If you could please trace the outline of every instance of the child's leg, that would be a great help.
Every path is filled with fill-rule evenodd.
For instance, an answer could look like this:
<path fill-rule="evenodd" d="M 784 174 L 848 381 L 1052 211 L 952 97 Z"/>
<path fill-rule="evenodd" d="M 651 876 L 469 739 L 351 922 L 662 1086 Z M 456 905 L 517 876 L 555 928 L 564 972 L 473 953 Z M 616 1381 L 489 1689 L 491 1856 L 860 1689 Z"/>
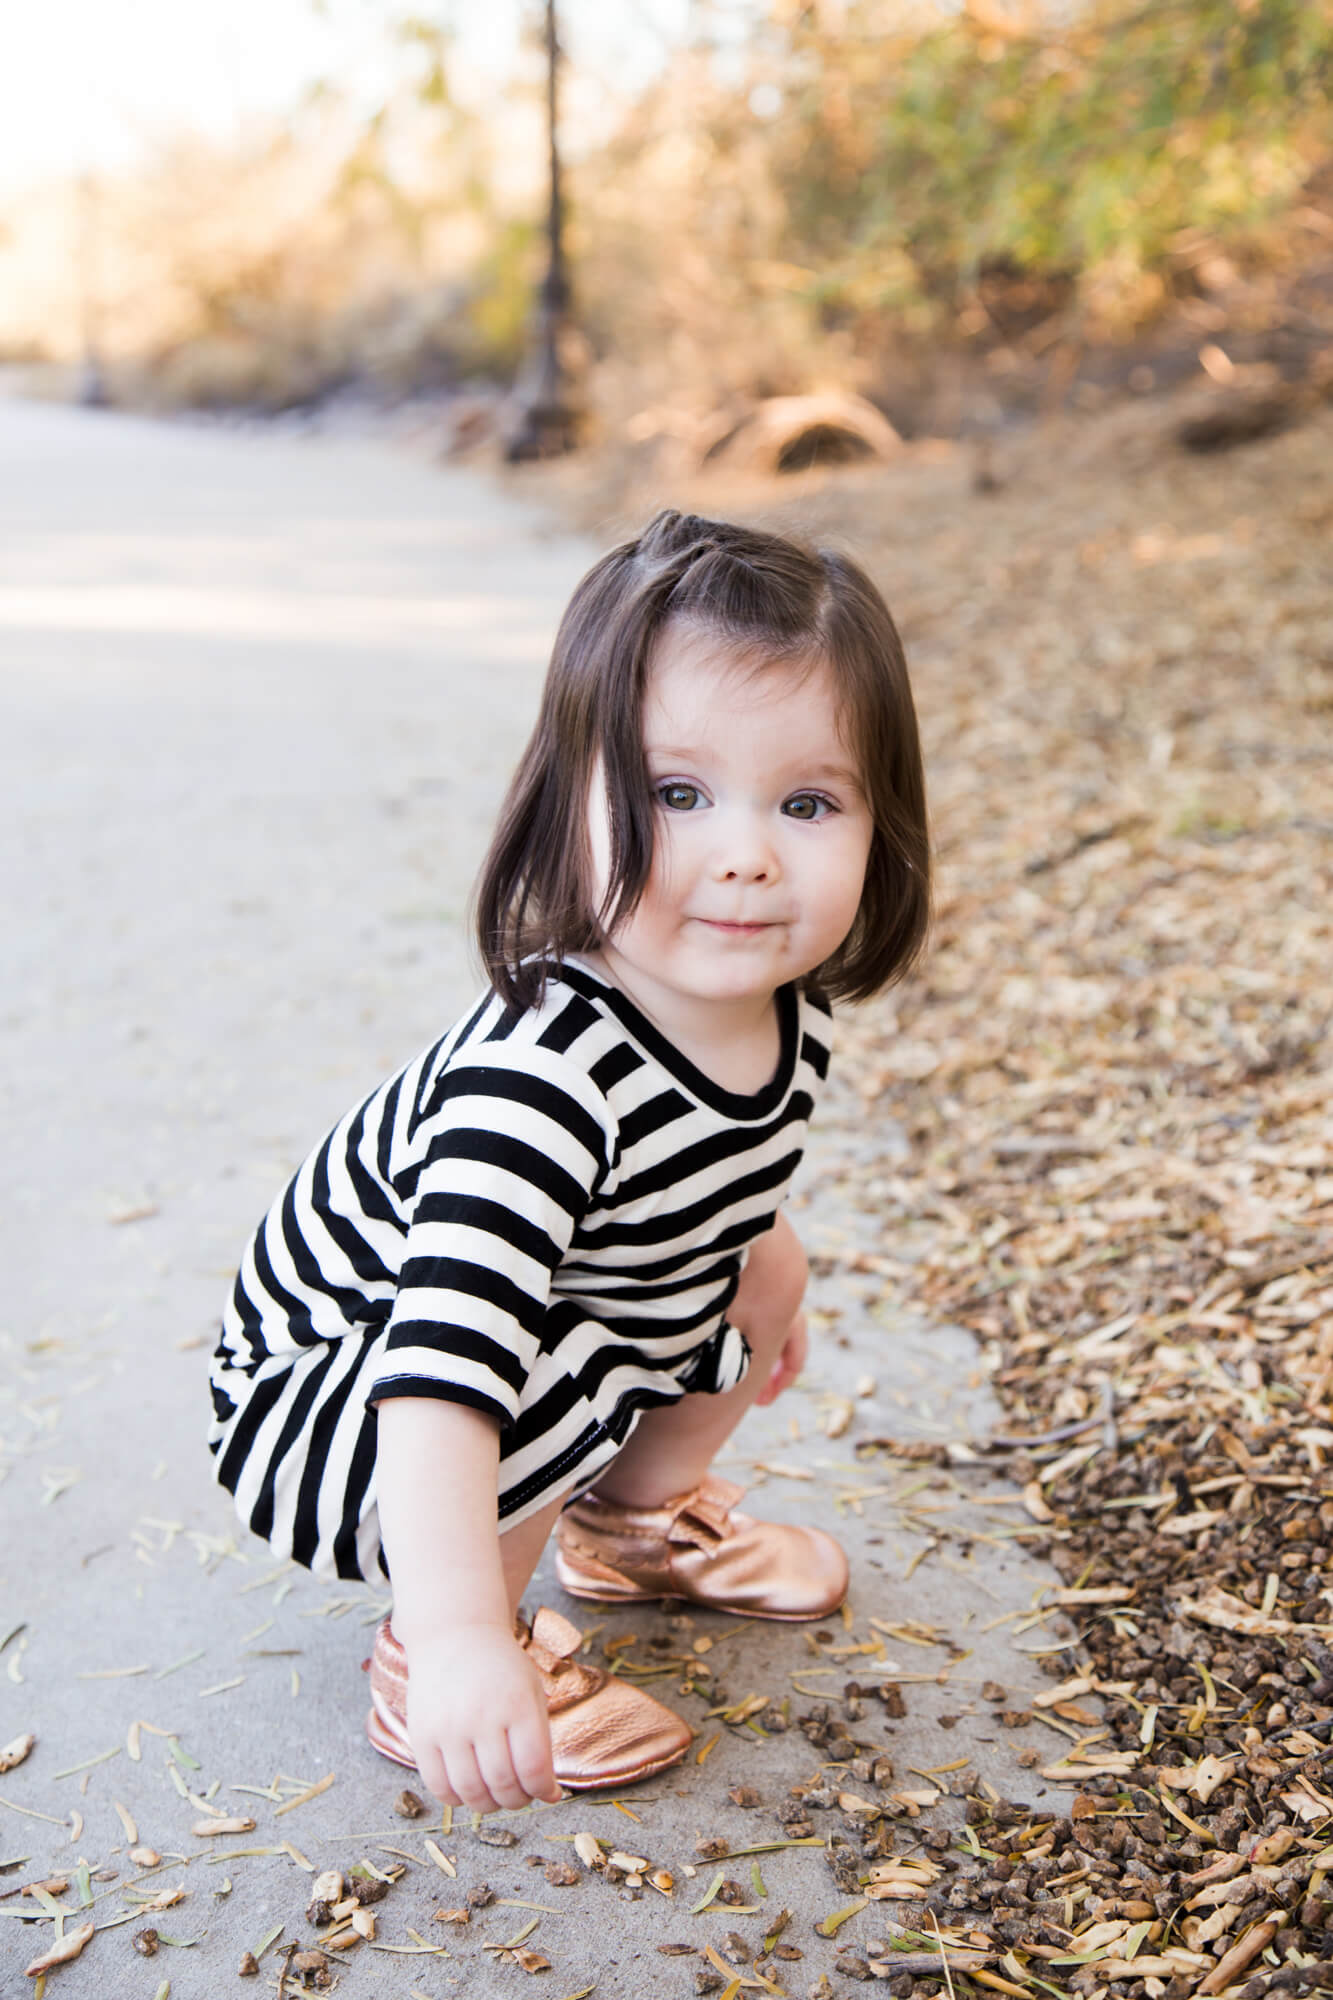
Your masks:
<path fill-rule="evenodd" d="M 511 1616 L 517 1615 L 521 1600 L 544 1550 L 565 1500 L 563 1496 L 514 1527 L 501 1530 L 500 1551 Z"/>
<path fill-rule="evenodd" d="M 750 1255 L 729 1317 L 749 1341 L 753 1357 L 745 1379 L 730 1392 L 689 1394 L 676 1403 L 646 1413 L 597 1488 L 564 1511 L 557 1528 L 557 1576 L 572 1596 L 624 1603 L 675 1598 L 752 1616 L 788 1619 L 824 1618 L 846 1597 L 847 1560 L 833 1538 L 818 1528 L 759 1521 L 735 1510 L 742 1489 L 709 1473 L 712 1459 L 749 1407 L 771 1396 L 798 1373 L 804 1353 L 804 1326 L 799 1310 L 806 1274 L 805 1259 L 789 1226 L 782 1218 Z"/>
<path fill-rule="evenodd" d="M 806 1258 L 791 1227 L 780 1214 L 773 1230 L 750 1255 L 728 1317 L 748 1341 L 753 1356 L 744 1380 L 728 1392 L 687 1394 L 676 1403 L 647 1411 L 595 1490 L 599 1498 L 621 1506 L 652 1507 L 695 1486 L 704 1478 L 717 1452 L 769 1384 L 775 1365 L 793 1336 L 808 1274 Z"/>

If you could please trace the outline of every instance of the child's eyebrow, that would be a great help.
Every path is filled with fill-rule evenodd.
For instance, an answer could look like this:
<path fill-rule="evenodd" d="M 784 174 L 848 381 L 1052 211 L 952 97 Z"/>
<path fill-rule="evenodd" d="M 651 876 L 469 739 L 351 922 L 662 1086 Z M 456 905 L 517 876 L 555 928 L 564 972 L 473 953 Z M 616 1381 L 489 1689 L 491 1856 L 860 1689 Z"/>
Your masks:
<path fill-rule="evenodd" d="M 808 765 L 793 761 L 787 783 L 788 789 L 798 789 L 803 785 L 811 783 L 841 784 L 863 794 L 865 788 L 861 773 L 855 765 L 827 763 Z M 707 760 L 709 753 L 707 746 L 647 742 L 645 752 L 649 760 L 689 767 Z"/>
<path fill-rule="evenodd" d="M 840 782 L 860 788 L 862 782 L 860 772 L 854 766 L 825 764 L 809 767 L 808 774 L 811 778 L 828 782 Z"/>

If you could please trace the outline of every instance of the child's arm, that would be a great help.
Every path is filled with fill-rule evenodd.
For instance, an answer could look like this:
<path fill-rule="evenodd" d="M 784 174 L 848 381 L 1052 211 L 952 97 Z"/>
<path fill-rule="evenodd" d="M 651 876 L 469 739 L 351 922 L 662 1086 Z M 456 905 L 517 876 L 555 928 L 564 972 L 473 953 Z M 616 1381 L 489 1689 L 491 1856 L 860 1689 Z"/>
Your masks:
<path fill-rule="evenodd" d="M 516 1641 L 501 1558 L 496 1507 L 499 1453 L 496 1419 L 471 1407 L 431 1397 L 406 1396 L 378 1402 L 377 1486 L 381 1531 L 393 1583 L 393 1626 L 408 1656 L 407 1730 L 422 1778 L 441 1801 L 483 1811 L 561 1796 L 554 1775 L 546 1701 L 538 1673 Z"/>

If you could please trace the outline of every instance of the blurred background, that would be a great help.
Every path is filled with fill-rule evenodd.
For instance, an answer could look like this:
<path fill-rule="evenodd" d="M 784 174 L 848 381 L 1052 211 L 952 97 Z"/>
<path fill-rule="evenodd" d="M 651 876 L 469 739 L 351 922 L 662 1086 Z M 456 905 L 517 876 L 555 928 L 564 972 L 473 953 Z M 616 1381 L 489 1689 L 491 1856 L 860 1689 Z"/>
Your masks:
<path fill-rule="evenodd" d="M 1291 385 L 1323 387 L 1321 354 L 1333 337 L 1333 146 L 1328 115 L 1333 19 L 1325 0 L 754 0 L 503 0 L 412 9 L 383 0 L 235 0 L 227 8 L 149 0 L 129 10 L 56 0 L 26 15 L 0 79 L 0 360 L 36 389 L 145 407 L 277 409 L 449 397 L 467 443 L 532 354 L 535 295 L 548 269 L 548 13 L 557 18 L 564 242 L 573 309 L 557 314 L 561 392 L 581 435 L 682 464 L 719 450 L 759 399 L 816 393 L 866 397 L 902 437 L 984 435 L 1054 408 L 1091 410 L 1203 376 L 1279 407 Z M 876 450 L 872 418 L 852 412 L 803 445 L 782 432 L 769 453 Z"/>

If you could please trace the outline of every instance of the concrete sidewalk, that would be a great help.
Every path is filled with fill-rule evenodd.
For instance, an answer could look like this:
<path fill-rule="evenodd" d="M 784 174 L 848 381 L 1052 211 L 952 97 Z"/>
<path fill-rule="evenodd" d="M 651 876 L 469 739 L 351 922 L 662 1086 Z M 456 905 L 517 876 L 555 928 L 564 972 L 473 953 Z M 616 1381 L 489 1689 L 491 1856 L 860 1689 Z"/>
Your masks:
<path fill-rule="evenodd" d="M 717 1745 L 623 1803 L 577 1800 L 500 1820 L 516 1846 L 394 1814 L 403 1779 L 360 1736 L 375 1593 L 283 1571 L 236 1525 L 204 1453 L 206 1360 L 220 1303 L 247 1233 L 297 1159 L 347 1105 L 441 1030 L 473 992 L 463 910 L 503 784 L 529 727 L 555 621 L 594 548 L 552 533 L 481 481 L 369 443 L 253 436 L 0 402 L 0 763 L 4 784 L 5 1299 L 0 1309 L 0 1745 L 31 1729 L 38 1748 L 0 1787 L 0 1994 L 32 1992 L 22 1968 L 52 1941 L 52 1924 L 16 1921 L 20 1883 L 70 1873 L 68 1931 L 78 1930 L 83 1859 L 99 1927 L 133 1910 L 132 1836 L 172 1860 L 134 1893 L 183 1887 L 184 1900 L 96 1935 L 81 1958 L 50 1975 L 52 1994 L 201 1997 L 230 1989 L 242 1955 L 283 1924 L 253 1991 L 276 1987 L 285 1944 L 310 1941 L 307 1867 L 406 1869 L 377 1908 L 378 1938 L 338 1963 L 346 1991 L 381 1996 L 514 1992 L 525 1975 L 496 1951 L 532 1922 L 547 1996 L 687 1994 L 728 1932 L 758 1940 L 784 1903 L 803 1959 L 778 1966 L 787 1992 L 804 1995 L 842 1947 L 887 1935 L 897 1904 L 871 1904 L 828 1941 L 811 1926 L 850 1900 L 816 1847 L 769 1851 L 725 1864 L 756 1910 L 717 1904 L 691 1916 L 717 1870 L 694 1851 L 701 1835 L 748 1846 L 784 1837 L 771 1810 L 827 1756 L 796 1729 L 766 1736 L 706 1716 L 728 1699 L 789 1697 L 793 1719 L 852 1680 L 900 1685 L 906 1717 L 869 1698 L 852 1734 L 890 1751 L 903 1789 L 947 1788 L 964 1762 L 1002 1793 L 1033 1796 L 1044 1782 L 1014 1752 L 1060 1747 L 1045 1730 L 999 1728 L 980 1686 L 999 1680 L 1014 1710 L 1043 1682 L 1002 1621 L 1051 1578 L 996 1527 L 1028 1524 L 1018 1508 L 975 1509 L 949 1476 L 855 1455 L 856 1438 L 887 1430 L 944 1437 L 994 1422 L 966 1336 L 885 1323 L 857 1252 L 878 1250 L 872 1163 L 892 1135 L 866 1135 L 836 1092 L 802 1179 L 807 1244 L 823 1256 L 813 1298 L 824 1330 L 807 1382 L 740 1433 L 727 1472 L 762 1484 L 757 1510 L 827 1520 L 847 1539 L 854 1572 L 851 1622 L 826 1633 L 658 1613 L 590 1618 L 547 1581 L 538 1594 L 607 1639 L 635 1633 L 629 1661 L 692 1657 L 712 1670 L 681 1696 L 678 1668 L 649 1683 Z M 553 1886 L 528 1861 L 570 1860 L 581 1828 L 670 1870 L 673 1895 L 588 1878 Z M 485 1880 L 498 1897 L 463 1927 L 431 1918 Z M 204 1840 L 207 1804 L 255 1819 L 253 1834 Z M 854 1398 L 851 1428 L 833 1440 L 821 1428 L 841 1395 Z M 148 1924 L 166 1939 L 147 1963 L 130 1942 Z M 903 1852 L 943 1805 L 895 1829 Z M 1004 1490 L 969 1471 L 968 1493 Z M 835 1650 L 881 1639 L 879 1655 Z"/>

